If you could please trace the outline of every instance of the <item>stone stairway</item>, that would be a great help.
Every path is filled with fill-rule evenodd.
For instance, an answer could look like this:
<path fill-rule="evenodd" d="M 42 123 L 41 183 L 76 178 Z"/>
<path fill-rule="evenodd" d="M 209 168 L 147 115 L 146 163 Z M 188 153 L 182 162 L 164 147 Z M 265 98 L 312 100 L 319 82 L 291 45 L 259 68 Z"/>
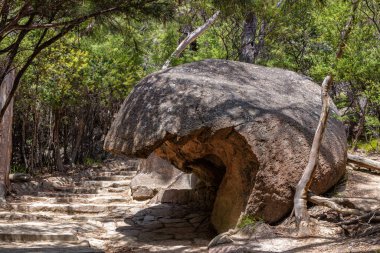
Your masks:
<path fill-rule="evenodd" d="M 49 188 L 37 191 L 35 193 L 19 195 L 9 200 L 6 208 L 0 208 L 0 253 L 9 252 L 23 252 L 27 253 L 48 252 L 70 253 L 119 252 L 206 252 L 206 246 L 214 234 L 210 231 L 209 214 L 186 205 L 154 204 L 135 201 L 131 198 L 131 193 L 129 184 L 136 171 L 137 163 L 118 163 L 114 165 L 100 166 L 90 169 L 74 180 L 75 175 L 64 180 L 65 184 L 60 184 L 53 189 Z M 115 250 L 121 247 L 120 251 Z"/>
<path fill-rule="evenodd" d="M 78 181 L 58 187 L 53 190 L 44 190 L 32 195 L 26 195 L 18 196 L 10 201 L 5 208 L 0 210 L 0 252 L 81 252 L 102 252 L 103 245 L 110 235 L 104 225 L 110 222 L 122 223 L 125 214 L 130 212 L 131 208 L 143 209 L 143 203 L 131 203 L 129 182 L 136 173 L 136 163 L 132 164 L 122 164 L 118 166 L 109 166 L 93 169 Z"/>

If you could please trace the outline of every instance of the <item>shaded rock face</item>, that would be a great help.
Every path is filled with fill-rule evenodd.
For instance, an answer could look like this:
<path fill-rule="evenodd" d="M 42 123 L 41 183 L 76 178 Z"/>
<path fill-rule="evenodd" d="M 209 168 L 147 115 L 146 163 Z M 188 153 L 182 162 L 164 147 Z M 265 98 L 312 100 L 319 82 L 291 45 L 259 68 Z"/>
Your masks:
<path fill-rule="evenodd" d="M 140 201 L 150 200 L 149 203 L 154 204 L 184 204 L 195 207 L 199 210 L 208 211 L 212 210 L 213 205 L 216 195 L 217 185 L 206 184 L 202 181 L 200 181 L 194 173 L 185 173 L 179 170 L 166 160 L 162 159 L 153 152 L 147 159 L 141 159 L 137 169 L 138 171 L 136 175 L 132 180 L 130 185 L 133 199 Z"/>
<path fill-rule="evenodd" d="M 122 106 L 105 140 L 105 149 L 115 153 L 129 156 L 146 157 L 153 151 L 162 158 L 168 160 L 180 170 L 194 173 L 203 181 L 218 188 L 211 219 L 219 233 L 234 227 L 243 213 L 261 218 L 270 223 L 274 223 L 285 217 L 292 209 L 295 187 L 306 165 L 321 107 L 320 94 L 320 87 L 305 77 L 290 71 L 222 60 L 205 60 L 176 67 L 147 76 L 134 89 Z M 322 144 L 319 164 L 311 190 L 318 194 L 326 191 L 336 183 L 344 173 L 346 161 L 346 138 L 343 125 L 333 117 L 337 113 L 333 104 Z"/>
<path fill-rule="evenodd" d="M 175 168 L 172 164 L 165 160 L 152 153 L 147 159 L 142 159 L 138 166 L 138 172 L 136 176 L 131 180 L 131 187 L 132 195 L 135 200 L 145 200 L 153 198 L 159 191 L 165 190 L 169 188 L 172 189 L 185 189 L 183 190 L 192 189 L 195 185 L 196 179 L 192 178 L 191 174 L 186 174 Z"/>

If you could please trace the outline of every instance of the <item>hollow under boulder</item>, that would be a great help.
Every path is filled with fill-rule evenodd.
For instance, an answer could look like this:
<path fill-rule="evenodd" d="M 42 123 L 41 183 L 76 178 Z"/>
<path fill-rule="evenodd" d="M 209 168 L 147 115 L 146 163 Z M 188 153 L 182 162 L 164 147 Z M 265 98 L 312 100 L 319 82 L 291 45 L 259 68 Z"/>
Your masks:
<path fill-rule="evenodd" d="M 180 170 L 194 173 L 209 185 L 218 187 L 211 217 L 212 222 L 219 233 L 234 227 L 242 215 L 248 215 L 263 219 L 267 222 L 274 223 L 285 217 L 292 209 L 295 187 L 307 163 L 309 152 L 321 109 L 320 87 L 306 77 L 291 71 L 223 60 L 206 60 L 172 68 L 149 75 L 140 82 L 125 101 L 115 119 L 105 141 L 105 149 L 118 154 L 137 157 L 146 157 L 153 151 L 162 158 L 168 160 Z M 347 142 L 343 125 L 335 119 L 336 109 L 333 104 L 322 144 L 318 168 L 315 174 L 311 190 L 317 194 L 325 192 L 339 180 L 345 171 Z"/>
<path fill-rule="evenodd" d="M 181 190 L 192 190 L 197 182 L 195 175 L 184 173 L 177 169 L 170 163 L 168 161 L 161 158 L 152 153 L 147 159 L 141 159 L 137 169 L 137 174 L 131 181 L 130 186 L 133 199 L 138 200 L 144 200 L 151 199 L 156 196 L 155 202 L 160 203 L 166 190 L 166 195 L 169 195 L 168 191 L 172 191 L 172 195 Z M 176 199 L 170 202 L 175 203 Z M 186 200 L 180 200 L 176 200 L 184 202 Z"/>

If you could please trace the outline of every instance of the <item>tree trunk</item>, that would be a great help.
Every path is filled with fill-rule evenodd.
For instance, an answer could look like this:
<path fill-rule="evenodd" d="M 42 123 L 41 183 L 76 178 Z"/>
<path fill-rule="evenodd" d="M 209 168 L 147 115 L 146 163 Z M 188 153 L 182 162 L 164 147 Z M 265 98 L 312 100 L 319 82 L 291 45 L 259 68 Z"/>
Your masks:
<path fill-rule="evenodd" d="M 365 125 L 365 121 L 366 111 L 368 103 L 368 99 L 364 97 L 364 98 L 359 97 L 358 101 L 358 105 L 360 112 L 360 118 L 358 128 L 354 138 L 353 144 L 352 145 L 354 150 L 357 150 L 357 146 L 359 139 L 363 132 Z"/>
<path fill-rule="evenodd" d="M 255 13 L 251 12 L 247 16 L 245 20 L 241 38 L 241 50 L 239 58 L 239 61 L 244 62 L 251 63 L 255 63 L 258 57 L 264 46 L 266 32 L 267 26 L 267 21 L 263 19 L 261 25 L 260 25 L 257 17 Z"/>
<path fill-rule="evenodd" d="M 54 118 L 53 137 L 53 148 L 55 164 L 57 170 L 63 172 L 64 170 L 60 149 L 60 142 L 59 133 L 61 117 L 61 114 L 59 109 L 55 109 L 54 112 Z"/>
<path fill-rule="evenodd" d="M 241 53 L 239 57 L 239 61 L 250 63 L 254 63 L 255 59 L 255 47 L 256 33 L 258 20 L 257 22 L 257 16 L 252 12 L 250 12 L 247 16 L 245 20 L 242 34 L 241 43 Z"/>
<path fill-rule="evenodd" d="M 78 151 L 83 137 L 85 127 L 85 123 L 83 115 L 81 115 L 79 119 L 79 121 L 77 129 L 77 134 L 75 140 L 75 144 L 74 142 L 73 149 L 71 155 L 71 163 L 74 164 L 76 163 Z"/>
<path fill-rule="evenodd" d="M 39 153 L 38 130 L 38 124 L 39 118 L 37 114 L 37 112 L 36 105 L 33 105 L 33 129 L 32 140 L 31 151 L 30 166 L 30 170 L 32 174 L 34 173 L 34 169 L 38 163 L 39 159 Z"/>
<path fill-rule="evenodd" d="M 5 194 L 9 191 L 10 187 L 9 175 L 12 150 L 12 132 L 13 110 L 13 100 L 12 100 L 4 114 L 0 123 L 0 201 L 5 201 Z M 0 87 L 0 109 L 4 106 L 5 101 L 6 101 L 12 87 L 15 75 L 14 71 L 9 72 Z"/>
<path fill-rule="evenodd" d="M 26 144 L 26 128 L 25 115 L 23 115 L 22 117 L 22 121 L 21 138 L 21 149 L 22 157 L 24 162 L 25 168 L 29 169 L 27 157 L 25 148 Z"/>

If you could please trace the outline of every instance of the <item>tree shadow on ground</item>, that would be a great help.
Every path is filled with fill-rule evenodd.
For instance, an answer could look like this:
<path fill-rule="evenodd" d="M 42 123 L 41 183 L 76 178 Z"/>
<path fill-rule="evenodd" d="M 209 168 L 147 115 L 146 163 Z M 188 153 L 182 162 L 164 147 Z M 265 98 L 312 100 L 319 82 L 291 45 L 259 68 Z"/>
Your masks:
<path fill-rule="evenodd" d="M 135 245 L 139 249 L 132 252 L 149 252 L 150 249 L 154 249 L 155 252 L 192 252 L 195 250 L 206 249 L 208 243 L 216 234 L 210 223 L 210 212 L 201 210 L 195 206 L 187 205 L 159 204 L 142 210 L 133 215 L 125 218 L 126 226 L 118 227 L 117 231 L 125 236 L 122 240 L 131 242 L 131 245 Z"/>

